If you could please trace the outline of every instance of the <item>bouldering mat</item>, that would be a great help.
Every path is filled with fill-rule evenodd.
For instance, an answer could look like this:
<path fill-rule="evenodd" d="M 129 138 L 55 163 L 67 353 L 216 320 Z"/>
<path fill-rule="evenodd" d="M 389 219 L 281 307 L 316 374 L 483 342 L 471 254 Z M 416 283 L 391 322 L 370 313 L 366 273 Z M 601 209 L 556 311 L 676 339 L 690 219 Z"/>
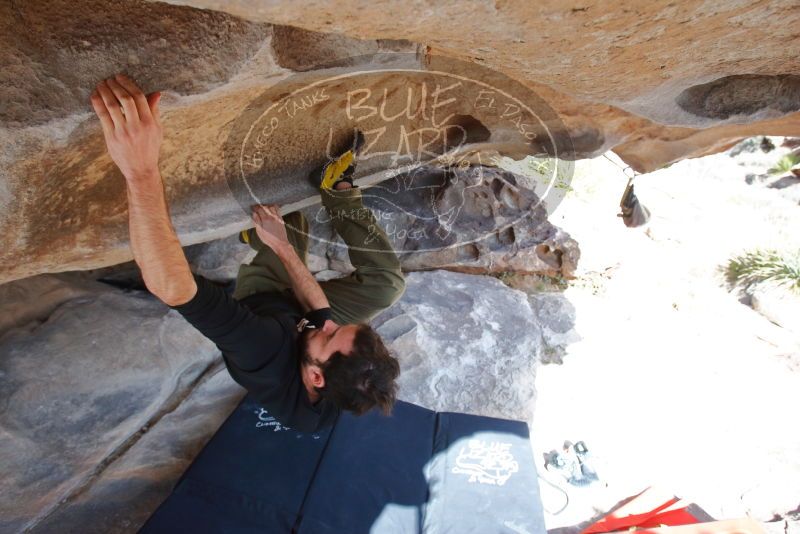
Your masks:
<path fill-rule="evenodd" d="M 526 423 L 471 415 L 435 412 L 400 400 L 389 417 L 374 411 L 359 417 L 343 412 L 332 427 L 315 434 L 302 433 L 281 425 L 247 396 L 221 427 L 177 483 L 173 491 L 142 528 L 141 532 L 245 533 L 254 532 L 310 534 L 411 533 L 537 533 L 545 531 L 536 473 Z"/>

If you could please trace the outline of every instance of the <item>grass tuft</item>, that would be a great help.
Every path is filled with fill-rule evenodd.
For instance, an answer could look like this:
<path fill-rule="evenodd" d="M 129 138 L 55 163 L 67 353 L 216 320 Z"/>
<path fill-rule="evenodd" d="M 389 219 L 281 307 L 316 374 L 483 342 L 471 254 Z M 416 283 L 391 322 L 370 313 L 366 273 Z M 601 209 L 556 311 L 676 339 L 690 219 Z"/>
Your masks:
<path fill-rule="evenodd" d="M 776 164 L 768 172 L 772 175 L 782 175 L 791 172 L 794 167 L 800 165 L 800 156 L 796 154 L 790 153 L 780 158 Z"/>
<path fill-rule="evenodd" d="M 731 284 L 740 286 L 746 289 L 755 284 L 763 282 L 789 287 L 793 291 L 800 293 L 800 251 L 793 253 L 783 253 L 773 250 L 763 250 L 759 249 L 739 256 L 729 260 L 726 271 L 728 280 Z"/>

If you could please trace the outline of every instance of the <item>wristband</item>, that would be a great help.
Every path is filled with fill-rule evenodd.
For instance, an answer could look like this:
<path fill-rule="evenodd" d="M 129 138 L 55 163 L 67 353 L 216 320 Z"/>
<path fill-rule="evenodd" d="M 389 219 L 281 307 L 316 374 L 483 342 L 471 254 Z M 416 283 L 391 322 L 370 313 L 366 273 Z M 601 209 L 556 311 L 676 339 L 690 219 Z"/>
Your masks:
<path fill-rule="evenodd" d="M 330 307 L 307 312 L 297 325 L 297 331 L 302 332 L 307 329 L 313 329 L 322 328 L 327 320 L 330 320 L 332 315 Z"/>

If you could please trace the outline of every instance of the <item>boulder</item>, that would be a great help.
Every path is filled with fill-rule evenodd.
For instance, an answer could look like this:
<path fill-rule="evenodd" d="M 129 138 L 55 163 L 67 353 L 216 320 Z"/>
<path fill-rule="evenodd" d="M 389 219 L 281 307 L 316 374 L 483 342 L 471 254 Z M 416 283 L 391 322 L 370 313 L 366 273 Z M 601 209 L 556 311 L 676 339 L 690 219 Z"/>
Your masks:
<path fill-rule="evenodd" d="M 123 534 L 137 531 L 168 496 L 182 474 L 236 406 L 244 394 L 244 390 L 233 381 L 223 366 L 215 366 L 175 410 L 166 414 L 127 450 L 104 469 L 87 488 L 54 510 L 34 528 L 32 532 L 80 532 L 88 534 Z"/>
<path fill-rule="evenodd" d="M 107 287 L 90 280 L 85 280 L 70 274 L 58 274 L 56 275 L 41 275 L 10 283 L 0 285 L 0 336 L 10 329 L 17 327 L 22 327 L 30 323 L 43 321 L 60 305 L 74 298 L 95 295 L 99 292 L 107 291 Z"/>
<path fill-rule="evenodd" d="M 530 420 L 534 409 L 536 367 L 542 345 L 542 333 L 524 293 L 507 287 L 496 278 L 445 271 L 414 272 L 407 276 L 407 291 L 396 304 L 375 318 L 372 325 L 400 360 L 399 398 L 434 410 L 463 412 L 496 417 Z"/>
<path fill-rule="evenodd" d="M 295 209 L 307 205 L 314 192 L 304 177 L 324 160 L 327 148 L 344 141 L 356 118 L 342 119 L 351 109 L 343 95 L 356 90 L 401 100 L 422 71 L 470 78 L 516 98 L 542 115 L 526 151 L 547 140 L 563 159 L 588 157 L 612 148 L 638 170 L 651 170 L 680 159 L 721 150 L 743 135 L 796 133 L 800 122 L 799 43 L 792 33 L 799 16 L 791 0 L 709 3 L 698 0 L 666 5 L 640 0 L 614 6 L 578 5 L 557 1 L 541 6 L 525 2 L 446 2 L 415 9 L 399 2 L 337 2 L 335 11 L 324 2 L 175 0 L 176 5 L 135 0 L 111 7 L 100 0 L 32 0 L 0 4 L 0 151 L 0 283 L 41 273 L 102 267 L 130 260 L 124 183 L 106 153 L 98 122 L 89 106 L 88 95 L 98 81 L 122 70 L 138 81 L 146 92 L 163 91 L 162 113 L 165 135 L 161 166 L 175 226 L 185 246 L 228 236 L 249 225 L 246 197 L 229 182 L 240 139 L 264 111 L 254 104 L 291 97 L 296 89 L 328 79 L 327 84 L 282 108 L 291 118 L 263 152 L 246 153 L 260 179 L 254 196 Z M 485 114 L 461 87 L 454 102 L 440 96 L 441 111 L 474 142 L 506 145 L 500 152 L 521 154 L 512 137 L 520 119 L 505 117 L 513 106 Z M 424 118 L 401 116 L 393 133 L 372 146 L 377 152 L 398 151 L 398 132 L 419 131 Z M 374 133 L 395 109 L 356 103 L 357 109 L 377 112 L 357 124 Z M 389 176 L 367 177 L 391 167 L 388 156 L 372 159 L 361 178 L 373 184 Z M 367 73 L 356 83 L 330 77 L 349 68 Z M 255 142 L 262 143 L 273 130 L 256 128 Z M 484 98 L 479 102 L 487 109 L 500 101 Z"/>
<path fill-rule="evenodd" d="M 561 364 L 566 353 L 568 346 L 581 340 L 582 338 L 575 329 L 576 317 L 576 308 L 563 293 L 548 292 L 542 293 L 529 293 L 528 298 L 537 321 L 542 330 L 543 346 L 541 360 L 542 364 L 553 363 Z"/>
<path fill-rule="evenodd" d="M 185 253 L 193 272 L 218 282 L 226 282 L 236 279 L 240 265 L 244 263 L 250 263 L 255 256 L 255 251 L 247 245 L 241 243 L 238 239 L 238 234 L 225 238 L 190 246 L 185 248 Z"/>
<path fill-rule="evenodd" d="M 104 288 L 79 295 L 58 305 L 41 323 L 10 330 L 0 340 L 0 470 L 4 474 L 0 486 L 0 532 L 17 532 L 33 527 L 86 490 L 111 465 L 135 443 L 145 431 L 178 406 L 210 367 L 219 363 L 219 353 L 212 343 L 197 332 L 181 317 L 148 294 Z M 140 475 L 146 478 L 158 470 L 146 457 L 140 458 Z M 209 415 L 218 424 L 220 415 L 215 412 Z M 207 430 L 192 434 L 200 438 Z M 131 469 L 131 477 L 135 478 L 137 470 Z"/>
<path fill-rule="evenodd" d="M 173 3 L 223 11 L 249 20 L 288 25 L 360 39 L 401 39 L 424 44 L 429 59 L 441 56 L 466 59 L 505 73 L 533 88 L 563 116 L 576 146 L 583 153 L 617 148 L 627 162 L 642 171 L 656 170 L 669 162 L 723 150 L 736 138 L 762 134 L 791 135 L 800 124 L 800 45 L 792 29 L 800 20 L 792 0 L 743 2 L 727 0 L 710 4 L 701 0 L 689 0 L 679 4 L 634 0 L 619 4 L 576 3 L 556 0 L 543 5 L 522 0 L 464 2 L 449 0 L 423 7 L 392 0 L 380 0 L 366 4 L 353 0 L 337 1 L 335 8 L 323 0 L 296 3 L 262 0 L 245 3 L 225 0 L 167 0 Z M 756 59 L 750 52 L 754 46 L 761 52 Z"/>

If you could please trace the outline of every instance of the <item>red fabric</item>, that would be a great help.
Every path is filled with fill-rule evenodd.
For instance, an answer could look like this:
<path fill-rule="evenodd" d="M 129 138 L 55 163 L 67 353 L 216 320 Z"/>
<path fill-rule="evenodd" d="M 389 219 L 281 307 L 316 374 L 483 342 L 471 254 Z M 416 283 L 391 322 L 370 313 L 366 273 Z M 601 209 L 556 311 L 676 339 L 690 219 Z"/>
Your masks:
<path fill-rule="evenodd" d="M 632 527 L 641 527 L 648 528 L 663 525 L 680 525 L 697 523 L 698 519 L 691 515 L 685 508 L 690 505 L 671 494 L 652 488 L 647 488 L 624 505 L 583 530 L 581 534 L 596 534 L 605 533 L 628 529 Z"/>

